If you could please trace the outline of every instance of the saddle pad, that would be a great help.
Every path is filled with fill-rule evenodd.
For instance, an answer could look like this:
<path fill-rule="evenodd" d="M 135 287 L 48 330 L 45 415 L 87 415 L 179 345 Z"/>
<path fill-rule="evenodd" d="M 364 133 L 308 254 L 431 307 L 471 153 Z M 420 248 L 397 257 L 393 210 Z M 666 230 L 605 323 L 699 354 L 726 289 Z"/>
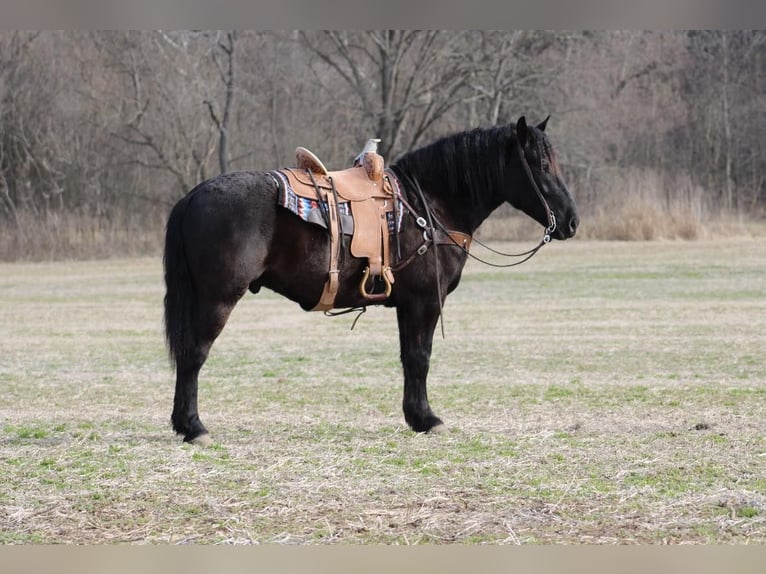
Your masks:
<path fill-rule="evenodd" d="M 326 200 L 321 208 L 318 200 L 302 197 L 295 193 L 286 176 L 281 171 L 270 171 L 270 175 L 275 182 L 278 190 L 278 205 L 299 216 L 303 220 L 327 228 L 327 224 L 323 215 L 328 208 Z M 354 230 L 353 220 L 349 201 L 338 202 L 338 207 L 341 217 L 341 223 L 344 234 L 352 235 Z M 386 213 L 389 233 L 393 233 L 395 229 L 401 231 L 403 212 L 401 201 L 397 205 L 398 225 L 395 221 L 393 212 Z"/>

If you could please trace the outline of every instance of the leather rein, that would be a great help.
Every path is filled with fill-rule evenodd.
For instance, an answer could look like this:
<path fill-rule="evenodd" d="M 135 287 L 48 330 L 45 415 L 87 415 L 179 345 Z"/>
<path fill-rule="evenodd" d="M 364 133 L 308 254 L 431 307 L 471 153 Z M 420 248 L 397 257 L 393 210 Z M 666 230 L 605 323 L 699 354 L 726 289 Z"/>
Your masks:
<path fill-rule="evenodd" d="M 468 256 L 484 264 L 494 267 L 506 268 L 519 265 L 527 261 L 539 251 L 542 247 L 550 242 L 552 233 L 556 230 L 556 219 L 534 178 L 521 145 L 517 138 L 516 145 L 522 165 L 528 180 L 535 191 L 546 212 L 548 225 L 545 229 L 543 237 L 538 245 L 531 249 L 522 253 L 514 254 L 504 253 L 491 248 L 468 234 L 448 230 L 431 211 L 426 200 L 421 187 L 415 179 L 409 176 L 405 176 L 418 195 L 419 200 L 425 211 L 426 218 L 419 215 L 404 198 L 399 185 L 394 186 L 400 200 L 415 218 L 417 225 L 423 229 L 424 242 L 415 252 L 392 267 L 392 271 L 397 271 L 405 267 L 418 256 L 423 255 L 431 244 L 455 246 L 459 248 Z M 469 252 L 470 241 L 475 241 L 484 248 L 500 256 L 514 258 L 524 258 L 518 261 L 504 264 L 497 264 L 482 259 Z M 443 302 L 440 277 L 439 250 L 435 248 L 434 252 L 436 272 L 437 292 L 439 304 L 439 316 L 443 338 L 445 336 L 443 320 Z M 436 239 L 439 232 L 448 239 Z M 396 177 L 391 170 L 387 170 L 387 176 Z M 464 237 L 462 244 L 455 236 Z"/>
<path fill-rule="evenodd" d="M 488 266 L 503 268 L 519 265 L 527 261 L 539 251 L 542 247 L 550 242 L 552 233 L 556 230 L 557 223 L 554 215 L 535 180 L 521 145 L 517 138 L 516 145 L 522 166 L 529 181 L 546 212 L 548 224 L 538 245 L 527 251 L 515 254 L 504 253 L 494 249 L 465 233 L 448 230 L 431 211 L 419 182 L 407 174 L 403 176 L 409 185 L 416 190 L 419 201 L 423 207 L 426 217 L 421 216 L 404 197 L 397 177 L 390 168 L 385 170 L 385 176 L 394 180 L 394 207 L 399 199 L 407 210 L 414 216 L 417 225 L 423 229 L 423 243 L 415 251 L 405 258 L 401 258 L 398 233 L 396 233 L 398 262 L 390 268 L 396 272 L 406 267 L 419 256 L 424 255 L 432 244 L 458 247 L 468 256 Z M 472 240 L 491 252 L 503 257 L 522 258 L 521 260 L 504 264 L 493 263 L 482 259 L 471 253 L 469 249 Z M 440 277 L 439 250 L 434 250 L 436 271 L 437 291 L 442 337 L 445 337 L 443 319 L 443 302 Z M 366 306 L 338 311 L 324 311 L 326 316 L 335 316 L 357 311 L 360 313 L 352 323 L 352 330 L 361 316 L 366 310 Z M 395 222 L 399 219 L 395 216 Z"/>
<path fill-rule="evenodd" d="M 430 244 L 435 242 L 437 233 L 441 233 L 447 240 L 441 240 L 437 243 L 457 246 L 473 259 L 489 266 L 503 268 L 520 265 L 528 260 L 539 251 L 542 247 L 550 242 L 552 233 L 556 230 L 557 223 L 554 215 L 535 180 L 520 143 L 516 139 L 516 145 L 522 165 L 529 181 L 538 197 L 546 212 L 548 224 L 544 231 L 544 235 L 538 245 L 525 252 L 512 254 L 498 251 L 467 234 L 447 230 L 446 228 L 430 210 L 421 188 L 416 180 L 410 177 L 406 177 L 418 193 L 418 197 L 425 211 L 428 220 L 419 215 L 407 202 L 399 192 L 399 198 L 407 209 L 412 213 L 418 226 L 424 229 L 423 233 L 425 242 L 415 252 L 405 259 L 398 262 L 392 269 L 398 271 L 407 265 L 418 255 L 424 254 Z M 471 253 L 468 248 L 472 240 L 491 252 L 504 257 L 515 258 L 524 257 L 520 261 L 504 264 L 493 263 L 482 259 Z M 461 242 L 455 239 L 455 235 L 467 237 L 468 241 Z M 438 255 L 437 257 L 437 272 L 438 270 Z"/>

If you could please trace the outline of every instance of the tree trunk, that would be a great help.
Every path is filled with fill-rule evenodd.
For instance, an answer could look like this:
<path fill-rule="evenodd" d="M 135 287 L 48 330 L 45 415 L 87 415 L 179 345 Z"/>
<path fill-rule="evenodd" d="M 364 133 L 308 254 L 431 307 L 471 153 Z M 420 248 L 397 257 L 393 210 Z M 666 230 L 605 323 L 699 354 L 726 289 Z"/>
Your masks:
<path fill-rule="evenodd" d="M 724 125 L 725 145 L 725 183 L 726 207 L 729 211 L 733 210 L 734 206 L 732 172 L 732 160 L 731 139 L 732 141 L 730 114 L 729 97 L 729 61 L 727 31 L 723 31 L 721 36 L 722 50 L 723 81 L 722 92 L 723 121 Z"/>
<path fill-rule="evenodd" d="M 220 48 L 227 54 L 227 73 L 225 79 L 225 99 L 223 115 L 219 128 L 220 135 L 218 152 L 220 173 L 224 173 L 228 171 L 228 148 L 231 113 L 234 99 L 235 70 L 237 31 L 235 30 L 227 33 L 228 44 L 219 43 Z"/>

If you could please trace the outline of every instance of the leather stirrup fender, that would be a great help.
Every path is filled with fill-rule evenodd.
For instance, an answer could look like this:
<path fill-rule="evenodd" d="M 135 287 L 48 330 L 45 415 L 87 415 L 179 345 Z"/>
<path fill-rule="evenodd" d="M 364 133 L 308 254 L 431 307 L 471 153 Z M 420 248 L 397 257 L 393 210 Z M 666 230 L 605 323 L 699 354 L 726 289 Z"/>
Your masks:
<path fill-rule="evenodd" d="M 329 310 L 334 308 L 334 302 L 337 295 L 339 284 L 339 275 L 340 271 L 338 266 L 339 262 L 340 243 L 337 206 L 333 193 L 327 193 L 326 198 L 328 206 L 328 212 L 330 223 L 330 252 L 329 275 L 325 283 L 319 302 L 312 310 Z"/>

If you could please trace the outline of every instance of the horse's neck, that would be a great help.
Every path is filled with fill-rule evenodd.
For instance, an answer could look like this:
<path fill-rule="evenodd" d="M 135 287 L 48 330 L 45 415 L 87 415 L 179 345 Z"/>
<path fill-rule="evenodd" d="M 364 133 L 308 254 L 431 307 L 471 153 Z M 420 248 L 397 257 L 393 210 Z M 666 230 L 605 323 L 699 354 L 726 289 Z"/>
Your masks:
<path fill-rule="evenodd" d="M 449 184 L 445 181 L 439 181 L 439 178 L 431 178 L 422 182 L 422 195 L 429 207 L 444 224 L 462 232 L 473 234 L 476 230 L 502 202 L 494 197 L 489 190 L 482 190 L 486 194 L 470 194 L 467 189 L 464 193 L 457 192 L 449 193 Z M 408 197 L 413 199 L 417 204 L 421 204 L 422 200 L 411 179 L 406 176 L 404 183 Z M 416 173 L 410 176 L 421 183 Z"/>

